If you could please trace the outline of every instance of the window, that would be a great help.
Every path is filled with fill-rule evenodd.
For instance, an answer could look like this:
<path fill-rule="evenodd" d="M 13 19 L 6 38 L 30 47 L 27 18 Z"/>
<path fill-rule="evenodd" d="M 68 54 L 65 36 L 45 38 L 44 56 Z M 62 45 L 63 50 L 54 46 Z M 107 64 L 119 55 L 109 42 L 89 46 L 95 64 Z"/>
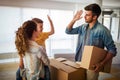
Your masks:
<path fill-rule="evenodd" d="M 55 52 L 56 53 L 60 53 L 60 52 L 64 53 L 71 52 L 71 54 L 74 50 L 74 45 L 75 47 L 74 43 L 75 39 L 74 41 L 74 36 L 67 35 L 65 32 L 66 27 L 68 23 L 69 23 L 73 16 L 73 11 L 61 10 L 44 9 L 34 8 L 24 8 L 8 7 L 0 7 L 1 12 L 0 14 L 1 20 L 0 18 L 1 22 L 0 25 L 3 26 L 2 29 L 2 31 L 0 31 L 0 38 L 1 36 L 0 42 L 1 46 L 0 44 L 0 53 L 15 52 L 16 52 L 14 41 L 15 39 L 15 32 L 20 25 L 22 25 L 23 22 L 27 20 L 31 19 L 35 17 L 42 19 L 44 22 L 44 31 L 49 31 L 50 27 L 49 22 L 47 18 L 47 15 L 51 15 L 50 16 L 53 22 L 55 30 L 55 34 L 49 37 L 49 38 L 46 42 L 46 47 L 48 55 L 49 56 L 53 56 Z"/>
<path fill-rule="evenodd" d="M 66 27 L 72 18 L 73 16 L 73 11 L 58 10 L 52 10 L 50 11 L 51 15 L 51 16 L 53 20 L 55 28 L 55 33 L 51 38 L 51 51 L 52 55 L 51 55 L 52 57 L 54 53 L 71 53 L 74 51 L 73 48 L 74 50 L 73 45 L 74 47 L 73 40 L 74 42 L 73 36 L 67 35 L 65 32 Z"/>
<path fill-rule="evenodd" d="M 103 12 L 103 23 L 110 31 L 114 41 L 119 42 L 120 42 L 120 35 L 119 37 L 120 30 L 119 25 L 120 27 L 120 10 L 118 9 L 105 9 Z"/>
<path fill-rule="evenodd" d="M 49 37 L 49 38 L 46 42 L 46 49 L 49 56 L 53 56 L 55 52 L 56 53 L 63 52 L 63 53 L 67 52 L 71 52 L 73 51 L 73 47 L 71 46 L 73 46 L 72 41 L 73 43 L 73 39 L 72 37 L 74 36 L 69 36 L 66 34 L 65 33 L 65 29 L 67 25 L 66 23 L 68 23 L 71 19 L 73 16 L 73 11 L 57 10 L 53 10 L 41 9 L 27 8 L 23 8 L 23 21 L 30 19 L 34 17 L 37 17 L 43 20 L 44 22 L 44 31 L 49 31 L 50 29 L 49 20 L 48 22 L 47 15 L 51 15 L 50 16 L 53 22 L 55 30 L 55 34 Z M 67 44 L 68 45 L 66 45 L 63 44 Z M 64 46 L 63 46 L 61 45 L 65 45 Z"/>
<path fill-rule="evenodd" d="M 18 27 L 20 26 L 21 22 L 21 12 L 20 8 L 10 7 L 2 7 L 1 5 L 0 10 L 0 24 L 1 28 L 0 35 L 0 53 L 2 53 L 15 52 L 16 51 L 14 43 L 15 36 L 15 32 Z"/>

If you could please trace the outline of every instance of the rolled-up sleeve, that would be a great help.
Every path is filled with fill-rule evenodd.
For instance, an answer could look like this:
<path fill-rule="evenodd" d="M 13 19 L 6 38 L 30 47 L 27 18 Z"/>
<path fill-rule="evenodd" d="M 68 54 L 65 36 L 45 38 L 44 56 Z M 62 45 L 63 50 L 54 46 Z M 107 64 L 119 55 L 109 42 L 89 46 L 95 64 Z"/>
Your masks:
<path fill-rule="evenodd" d="M 80 27 L 78 27 L 70 29 L 66 28 L 65 32 L 68 34 L 78 34 L 78 31 L 80 31 Z"/>
<path fill-rule="evenodd" d="M 109 31 L 105 31 L 107 32 L 104 32 L 104 43 L 109 53 L 112 53 L 115 57 L 117 53 L 117 49 L 111 35 Z"/>

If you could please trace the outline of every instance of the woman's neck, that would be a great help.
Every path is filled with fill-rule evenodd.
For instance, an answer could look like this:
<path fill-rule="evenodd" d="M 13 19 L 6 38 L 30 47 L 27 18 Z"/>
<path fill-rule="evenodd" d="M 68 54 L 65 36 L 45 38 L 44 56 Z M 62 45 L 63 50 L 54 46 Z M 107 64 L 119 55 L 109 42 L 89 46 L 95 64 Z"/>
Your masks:
<path fill-rule="evenodd" d="M 31 38 L 32 42 L 33 40 L 34 42 L 37 37 L 34 33 Z"/>

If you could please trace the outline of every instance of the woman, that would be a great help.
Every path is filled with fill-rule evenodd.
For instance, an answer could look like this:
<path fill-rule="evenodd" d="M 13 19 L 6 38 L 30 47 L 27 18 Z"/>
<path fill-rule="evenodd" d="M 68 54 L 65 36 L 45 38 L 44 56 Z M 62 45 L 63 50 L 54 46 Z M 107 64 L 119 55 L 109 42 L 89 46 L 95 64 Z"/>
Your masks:
<path fill-rule="evenodd" d="M 37 25 L 37 30 L 39 31 L 39 35 L 35 40 L 37 43 L 38 44 L 44 47 L 45 49 L 46 47 L 45 42 L 49 37 L 50 36 L 54 34 L 54 26 L 52 21 L 50 17 L 47 15 L 50 25 L 50 31 L 44 32 L 43 31 L 43 20 L 42 20 L 38 18 L 33 18 L 32 21 L 34 21 Z M 49 67 L 48 66 L 44 66 L 45 72 L 45 80 L 51 80 Z"/>
<path fill-rule="evenodd" d="M 18 27 L 18 31 L 16 33 L 16 37 L 15 44 L 18 51 L 18 53 L 20 57 L 20 69 L 24 69 L 25 67 L 26 76 L 27 80 L 44 80 L 45 77 L 43 76 L 45 76 L 44 67 L 46 65 L 48 66 L 49 64 L 49 60 L 46 54 L 46 52 L 44 48 L 36 43 L 35 40 L 38 37 L 39 33 L 37 30 L 37 26 L 35 22 L 31 21 L 27 21 L 25 22 L 24 22 L 22 26 L 19 29 Z M 21 63 L 22 61 L 24 64 L 23 66 Z"/>

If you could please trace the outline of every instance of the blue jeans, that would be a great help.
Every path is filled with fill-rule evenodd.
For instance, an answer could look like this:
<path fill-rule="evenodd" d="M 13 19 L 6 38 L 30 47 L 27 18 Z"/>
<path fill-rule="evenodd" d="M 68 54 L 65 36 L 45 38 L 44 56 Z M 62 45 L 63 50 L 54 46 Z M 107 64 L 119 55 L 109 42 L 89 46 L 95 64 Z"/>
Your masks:
<path fill-rule="evenodd" d="M 49 67 L 48 66 L 44 66 L 45 72 L 45 80 L 51 80 L 50 71 Z"/>
<path fill-rule="evenodd" d="M 16 80 L 22 80 L 22 77 L 20 75 L 20 69 L 19 67 L 16 73 Z"/>
<path fill-rule="evenodd" d="M 40 78 L 39 80 L 51 80 L 50 74 L 50 70 L 48 66 L 44 66 L 45 72 L 45 78 L 44 79 Z M 19 67 L 16 73 L 16 80 L 22 80 L 22 77 L 20 75 L 20 69 Z M 26 78 L 26 80 L 27 80 L 27 79 Z"/>

